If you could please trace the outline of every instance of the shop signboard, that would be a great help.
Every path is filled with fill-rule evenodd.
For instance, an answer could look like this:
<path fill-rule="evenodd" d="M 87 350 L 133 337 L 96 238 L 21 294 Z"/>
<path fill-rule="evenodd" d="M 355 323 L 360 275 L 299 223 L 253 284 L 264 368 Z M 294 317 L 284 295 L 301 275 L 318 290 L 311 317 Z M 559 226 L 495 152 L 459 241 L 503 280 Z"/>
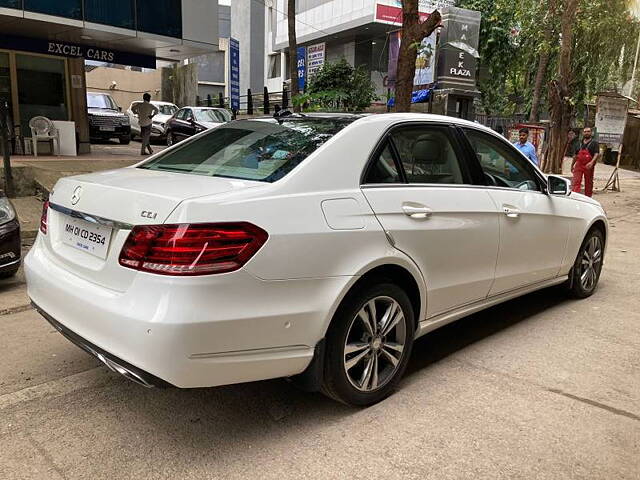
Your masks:
<path fill-rule="evenodd" d="M 626 97 L 599 95 L 596 104 L 596 126 L 599 143 L 608 144 L 614 147 L 615 152 L 622 141 L 627 119 L 629 101 Z"/>
<path fill-rule="evenodd" d="M 300 92 L 304 91 L 306 82 L 306 68 L 307 56 L 306 47 L 297 47 L 297 67 L 298 89 Z"/>
<path fill-rule="evenodd" d="M 377 0 L 375 7 L 375 22 L 398 25 L 402 25 L 402 0 Z M 437 9 L 441 11 L 444 7 L 450 7 L 455 5 L 455 0 L 419 0 L 418 7 L 421 21 L 425 21 L 428 17 L 430 13 Z"/>
<path fill-rule="evenodd" d="M 229 40 L 230 78 L 230 98 L 231 109 L 234 111 L 240 111 L 240 73 L 239 50 L 239 41 L 231 37 Z"/>
<path fill-rule="evenodd" d="M 156 69 L 156 57 L 154 56 L 125 52 L 113 49 L 81 44 L 72 43 L 61 40 L 43 39 L 23 37 L 7 35 L 0 35 L 0 48 L 10 50 L 15 50 L 38 53 L 71 58 L 84 58 L 84 59 L 108 63 Z"/>
<path fill-rule="evenodd" d="M 325 42 L 317 44 L 311 45 L 307 47 L 307 63 L 306 67 L 307 71 L 307 76 L 310 77 L 316 73 L 323 65 L 325 61 L 325 57 L 326 47 Z"/>

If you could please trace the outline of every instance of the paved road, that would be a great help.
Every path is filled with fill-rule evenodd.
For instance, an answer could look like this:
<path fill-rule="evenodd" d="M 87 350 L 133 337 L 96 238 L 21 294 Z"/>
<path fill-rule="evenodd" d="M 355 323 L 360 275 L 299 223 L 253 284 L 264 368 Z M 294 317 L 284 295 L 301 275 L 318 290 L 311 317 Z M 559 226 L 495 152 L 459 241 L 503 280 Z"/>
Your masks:
<path fill-rule="evenodd" d="M 611 240 L 601 286 L 596 295 L 587 301 L 569 301 L 556 289 L 536 293 L 457 322 L 418 341 L 401 391 L 385 401 L 364 411 L 348 408 L 316 394 L 304 394 L 282 380 L 198 390 L 146 390 L 116 376 L 64 339 L 28 307 L 21 278 L 0 285 L 0 478 L 5 479 L 177 479 L 304 478 L 565 479 L 640 479 L 640 243 L 640 180 L 627 180 L 624 194 L 599 194 L 612 219 Z"/>

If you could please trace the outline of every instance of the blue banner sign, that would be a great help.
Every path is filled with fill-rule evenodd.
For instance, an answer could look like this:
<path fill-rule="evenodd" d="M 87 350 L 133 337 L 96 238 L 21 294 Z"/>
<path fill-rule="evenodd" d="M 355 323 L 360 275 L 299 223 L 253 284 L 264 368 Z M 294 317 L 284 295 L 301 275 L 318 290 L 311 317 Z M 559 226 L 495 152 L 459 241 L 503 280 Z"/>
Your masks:
<path fill-rule="evenodd" d="M 298 84 L 298 88 L 300 92 L 304 91 L 306 82 L 306 57 L 307 53 L 306 51 L 306 47 L 297 47 L 297 70 Z"/>
<path fill-rule="evenodd" d="M 240 111 L 240 73 L 239 50 L 239 41 L 231 37 L 229 41 L 230 75 L 230 87 L 231 109 L 235 111 Z"/>

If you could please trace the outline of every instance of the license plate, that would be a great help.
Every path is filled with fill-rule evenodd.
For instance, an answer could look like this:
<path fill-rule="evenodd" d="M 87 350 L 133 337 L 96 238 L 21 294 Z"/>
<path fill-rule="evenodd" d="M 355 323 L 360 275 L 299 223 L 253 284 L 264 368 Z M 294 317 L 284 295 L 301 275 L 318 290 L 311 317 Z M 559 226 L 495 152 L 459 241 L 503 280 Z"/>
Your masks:
<path fill-rule="evenodd" d="M 63 243 L 93 255 L 102 259 L 106 259 L 112 231 L 111 227 L 100 225 L 83 220 L 66 216 L 63 221 L 62 238 Z"/>
<path fill-rule="evenodd" d="M 115 131 L 115 127 L 113 126 L 100 126 L 100 131 Z"/>

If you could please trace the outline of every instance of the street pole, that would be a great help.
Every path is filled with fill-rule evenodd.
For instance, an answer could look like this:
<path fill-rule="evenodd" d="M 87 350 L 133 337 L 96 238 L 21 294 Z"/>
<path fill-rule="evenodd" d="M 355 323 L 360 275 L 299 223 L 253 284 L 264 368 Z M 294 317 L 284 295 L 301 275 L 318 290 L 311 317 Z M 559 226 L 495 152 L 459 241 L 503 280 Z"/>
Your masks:
<path fill-rule="evenodd" d="M 2 150 L 3 158 L 5 192 L 7 196 L 11 198 L 14 197 L 14 183 L 11 169 L 9 147 L 9 141 L 8 132 L 9 128 L 8 115 L 8 104 L 4 101 L 0 103 L 0 146 Z"/>

